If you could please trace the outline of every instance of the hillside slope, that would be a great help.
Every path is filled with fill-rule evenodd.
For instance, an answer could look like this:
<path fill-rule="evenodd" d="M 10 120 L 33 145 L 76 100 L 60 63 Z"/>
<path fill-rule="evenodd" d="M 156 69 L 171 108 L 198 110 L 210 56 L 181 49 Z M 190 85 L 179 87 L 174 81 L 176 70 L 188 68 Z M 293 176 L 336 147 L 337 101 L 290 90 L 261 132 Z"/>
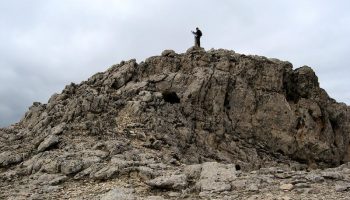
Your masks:
<path fill-rule="evenodd" d="M 117 185 L 116 180 L 124 187 L 128 182 L 128 189 L 116 189 L 114 193 L 105 195 L 124 195 L 126 199 L 136 193 L 142 200 L 151 194 L 163 194 L 161 198 L 179 198 L 175 191 L 187 191 L 182 198 L 209 197 L 214 192 L 219 195 L 223 192 L 234 191 L 234 182 L 241 173 L 248 175 L 251 170 L 269 169 L 267 174 L 281 173 L 272 167 L 280 166 L 288 167 L 284 170 L 300 170 L 339 166 L 338 170 L 349 169 L 347 165 L 340 165 L 350 161 L 350 111 L 347 105 L 335 102 L 319 87 L 318 78 L 310 67 L 305 66 L 294 70 L 290 63 L 258 56 L 247 56 L 223 49 L 206 51 L 196 48 L 190 48 L 186 53 L 178 54 L 171 50 L 164 51 L 161 56 L 151 57 L 140 63 L 132 60 L 115 65 L 79 84 L 70 84 L 59 94 L 54 94 L 46 104 L 34 103 L 19 123 L 0 130 L 0 170 L 2 182 L 0 186 L 8 191 L 0 197 L 8 198 L 16 193 L 10 186 L 18 185 L 20 192 L 16 198 L 43 198 L 51 192 L 59 196 L 73 185 L 79 190 L 79 185 L 88 182 L 94 187 L 102 183 Z M 103 191 L 97 190 L 91 195 L 98 199 Z M 164 191 L 173 191 L 175 196 L 163 195 Z M 216 180 L 220 175 L 213 177 L 212 173 L 221 174 L 223 180 Z M 333 178 L 337 180 L 343 180 L 345 176 Z M 210 183 L 218 181 L 219 185 L 214 186 Z M 321 179 L 328 178 L 320 174 Z M 257 191 L 248 188 L 248 192 Z"/>

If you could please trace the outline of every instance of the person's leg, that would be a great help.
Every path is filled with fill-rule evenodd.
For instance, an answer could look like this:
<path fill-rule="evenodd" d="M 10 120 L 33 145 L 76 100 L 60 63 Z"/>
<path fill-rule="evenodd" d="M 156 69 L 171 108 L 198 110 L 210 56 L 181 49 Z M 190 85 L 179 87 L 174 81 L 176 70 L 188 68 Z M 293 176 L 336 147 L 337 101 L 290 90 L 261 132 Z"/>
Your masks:
<path fill-rule="evenodd" d="M 196 47 L 200 47 L 200 44 L 199 37 L 195 37 L 195 45 Z"/>
<path fill-rule="evenodd" d="M 198 37 L 198 47 L 200 47 L 200 37 Z"/>

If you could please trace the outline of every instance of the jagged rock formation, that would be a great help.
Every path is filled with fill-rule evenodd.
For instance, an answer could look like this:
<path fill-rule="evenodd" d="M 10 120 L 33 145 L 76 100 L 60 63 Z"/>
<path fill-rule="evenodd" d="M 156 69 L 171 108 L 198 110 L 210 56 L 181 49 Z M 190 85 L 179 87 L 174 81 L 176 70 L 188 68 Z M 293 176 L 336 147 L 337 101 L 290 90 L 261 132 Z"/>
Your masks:
<path fill-rule="evenodd" d="M 240 191 L 257 192 L 262 188 L 261 183 L 245 185 L 248 179 L 235 185 L 242 173 L 248 177 L 249 171 L 267 167 L 278 166 L 288 166 L 288 170 L 301 170 L 309 168 L 337 166 L 350 161 L 350 111 L 348 106 L 333 101 L 319 85 L 317 77 L 311 68 L 306 66 L 293 70 L 291 63 L 258 56 L 248 56 L 225 50 L 207 50 L 192 48 L 182 55 L 170 50 L 163 51 L 162 55 L 149 58 L 138 64 L 134 59 L 111 67 L 106 72 L 98 73 L 80 84 L 70 84 L 59 94 L 54 94 L 46 104 L 34 103 L 19 123 L 0 130 L 0 170 L 3 188 L 23 182 L 29 183 L 22 188 L 25 194 L 16 198 L 40 198 L 40 185 L 50 185 L 44 190 L 56 192 L 62 189 L 59 185 L 75 184 L 84 181 L 107 181 L 118 179 L 134 189 L 119 188 L 112 190 L 104 196 L 95 193 L 96 198 L 109 199 L 136 199 L 135 192 L 144 199 L 149 194 L 157 194 L 163 190 L 176 191 L 183 191 L 182 196 L 176 192 L 166 195 L 170 198 L 213 198 L 213 194 L 221 195 L 221 192 Z M 299 182 L 281 183 L 282 190 L 292 190 Z M 345 191 L 350 188 L 344 183 L 338 183 L 337 190 Z M 330 179 L 348 181 L 348 176 L 334 177 L 334 173 Z M 329 175 L 321 174 L 314 179 L 328 179 Z M 338 169 L 350 174 L 346 164 Z M 279 172 L 273 171 L 268 174 L 283 174 L 283 170 Z M 292 180 L 297 174 L 286 176 Z M 10 192 L 0 197 L 9 198 Z M 274 185 L 275 181 L 269 178 L 268 182 Z M 143 185 L 138 188 L 134 188 L 136 183 Z M 38 185 L 34 190 L 31 185 Z"/>

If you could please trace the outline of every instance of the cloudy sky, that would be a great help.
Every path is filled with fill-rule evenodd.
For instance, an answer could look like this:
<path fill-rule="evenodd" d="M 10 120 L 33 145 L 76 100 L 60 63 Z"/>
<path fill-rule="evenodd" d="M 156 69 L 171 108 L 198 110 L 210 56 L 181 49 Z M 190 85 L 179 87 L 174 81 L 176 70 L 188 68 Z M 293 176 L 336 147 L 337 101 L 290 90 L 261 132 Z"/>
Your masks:
<path fill-rule="evenodd" d="M 0 126 L 6 126 L 19 120 L 34 100 L 45 103 L 53 93 L 58 93 L 70 82 L 79 83 L 97 72 L 106 70 L 110 66 L 121 61 L 136 58 L 139 62 L 150 56 L 158 55 L 165 49 L 173 49 L 177 52 L 185 52 L 193 43 L 193 37 L 190 32 L 197 26 L 203 31 L 202 45 L 205 49 L 216 48 L 232 49 L 239 53 L 262 55 L 292 62 L 295 68 L 305 65 L 311 66 L 316 72 L 322 87 L 336 100 L 350 104 L 350 53 L 350 1 L 345 0 L 181 0 L 0 0 Z"/>

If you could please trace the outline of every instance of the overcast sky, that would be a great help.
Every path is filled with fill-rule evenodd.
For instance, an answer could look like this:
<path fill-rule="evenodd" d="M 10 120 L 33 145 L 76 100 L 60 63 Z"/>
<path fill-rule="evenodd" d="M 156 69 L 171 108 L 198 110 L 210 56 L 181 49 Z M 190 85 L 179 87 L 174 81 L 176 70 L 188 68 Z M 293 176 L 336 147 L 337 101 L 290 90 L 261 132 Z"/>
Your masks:
<path fill-rule="evenodd" d="M 181 0 L 0 0 L 0 126 L 6 126 L 20 120 L 34 100 L 45 104 L 52 94 L 61 92 L 64 86 L 72 82 L 79 83 L 97 72 L 104 71 L 113 64 L 134 58 L 139 62 L 150 56 L 158 55 L 165 49 L 172 49 L 179 53 L 184 52 L 193 44 L 193 35 L 189 32 L 199 26 L 203 33 L 201 44 L 205 49 L 216 48 L 231 49 L 239 53 L 260 55 L 291 61 L 296 69 L 304 64 L 312 67 L 319 78 L 319 82 L 332 98 L 350 105 L 350 53 L 350 1 L 345 0 Z"/>

